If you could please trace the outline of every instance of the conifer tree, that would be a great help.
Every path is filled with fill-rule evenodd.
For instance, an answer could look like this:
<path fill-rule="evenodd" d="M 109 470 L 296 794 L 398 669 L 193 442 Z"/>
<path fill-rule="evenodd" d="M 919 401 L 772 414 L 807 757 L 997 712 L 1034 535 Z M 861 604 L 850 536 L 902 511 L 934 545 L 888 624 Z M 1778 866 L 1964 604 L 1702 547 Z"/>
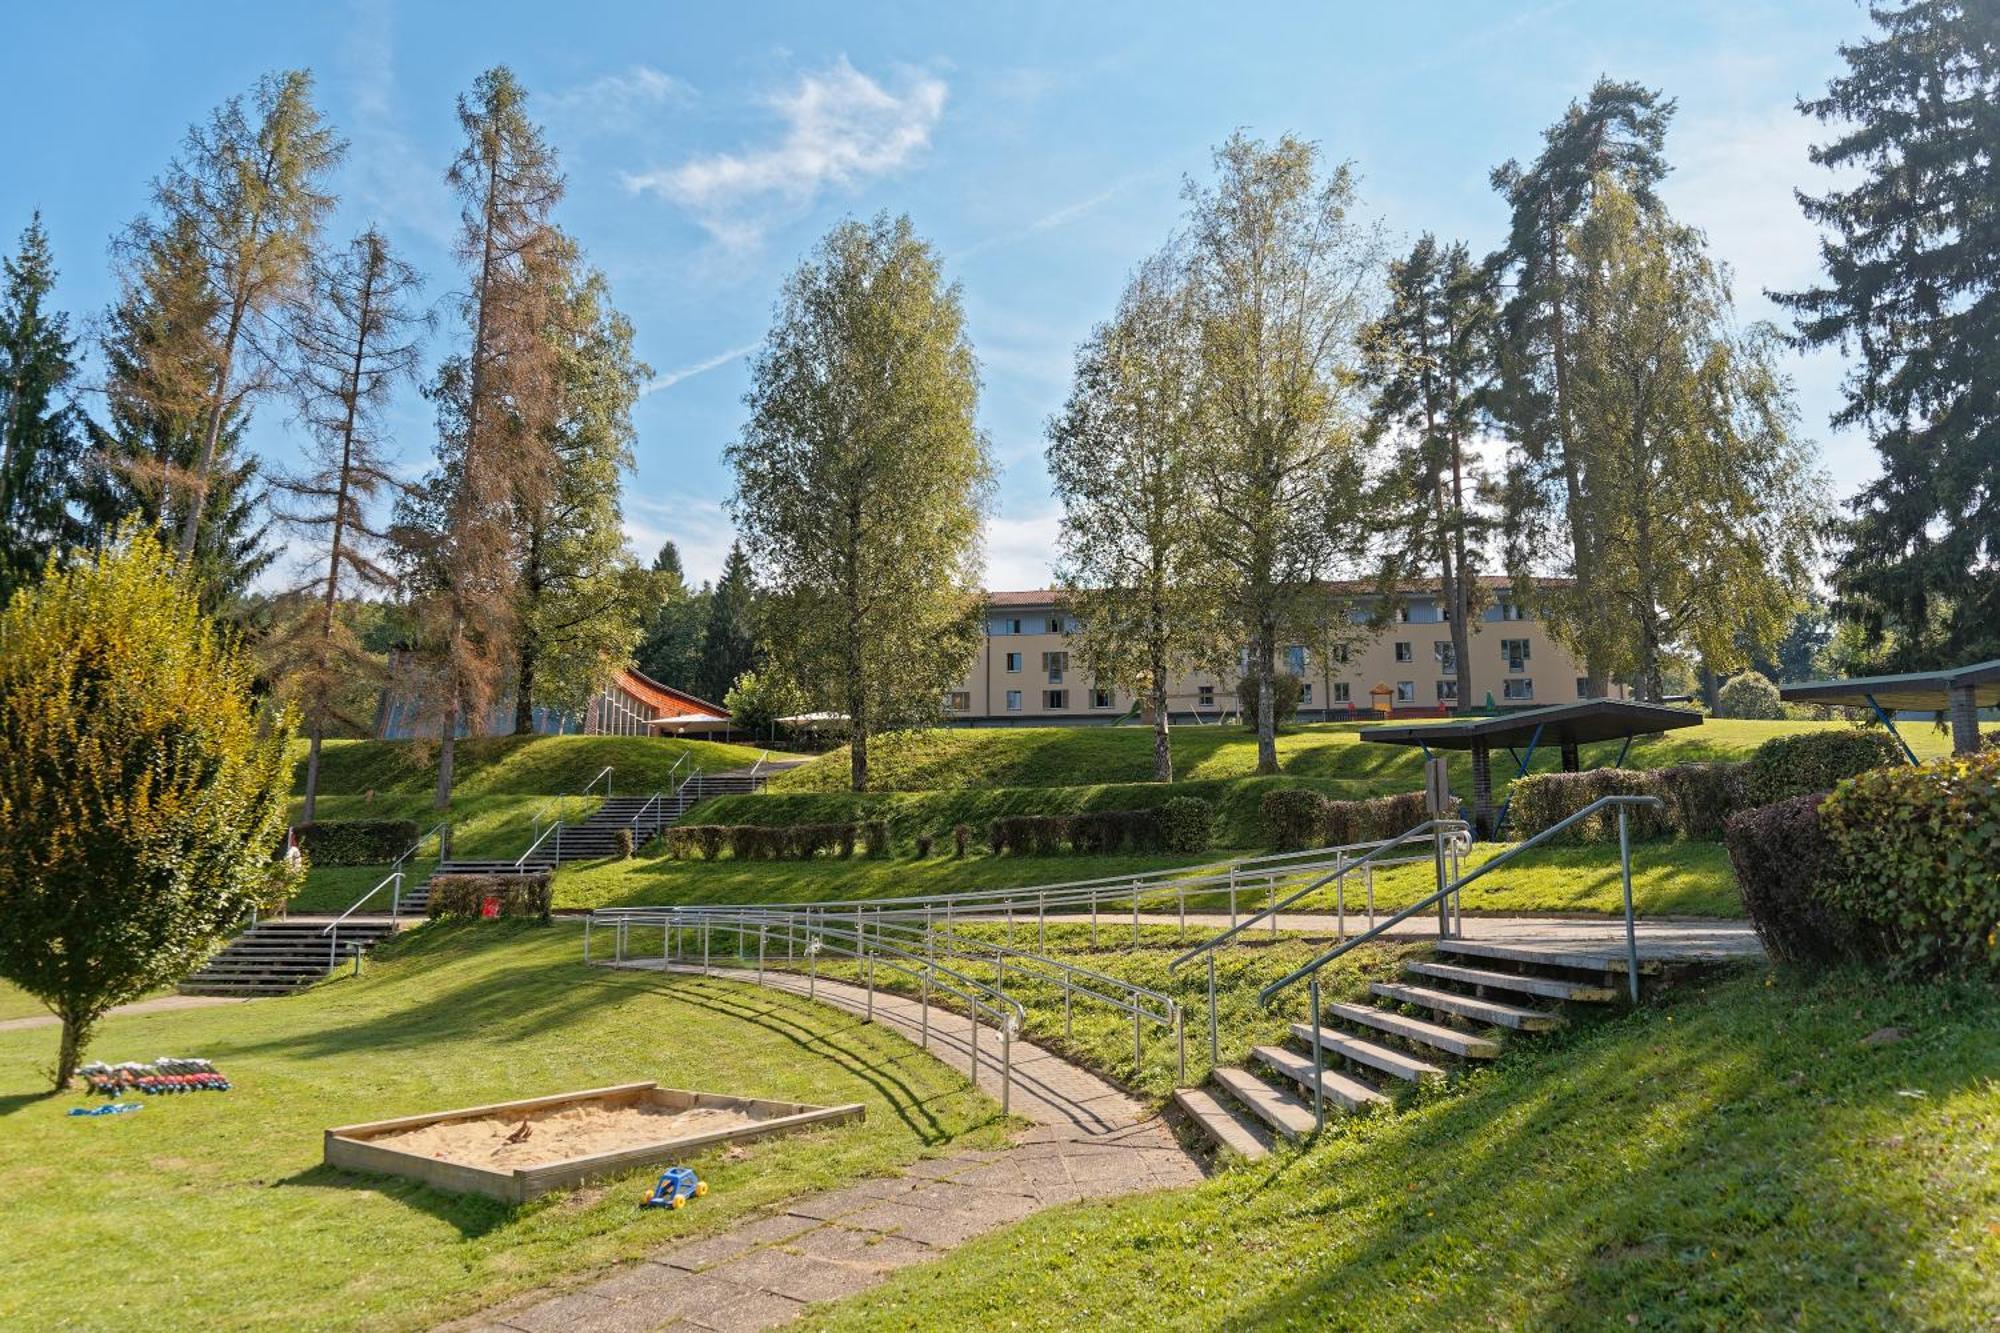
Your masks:
<path fill-rule="evenodd" d="M 1601 78 L 1582 102 L 1572 102 L 1562 120 L 1545 130 L 1542 153 L 1526 166 L 1510 160 L 1492 172 L 1492 184 L 1508 202 L 1511 215 L 1507 242 L 1488 261 L 1511 294 L 1501 308 L 1496 350 L 1498 377 L 1491 399 L 1492 413 L 1513 446 L 1504 498 L 1509 571 L 1516 575 L 1516 597 L 1541 607 L 1557 633 L 1582 658 L 1592 695 L 1605 694 L 1612 647 L 1597 635 L 1594 532 L 1581 518 L 1590 505 L 1587 450 L 1576 425 L 1572 389 L 1574 330 L 1599 312 L 1579 309 L 1569 236 L 1587 212 L 1600 182 L 1610 181 L 1627 191 L 1643 210 L 1658 207 L 1656 187 L 1668 172 L 1663 143 L 1675 103 L 1639 85 Z M 1529 576 L 1535 560 L 1562 549 L 1578 580 L 1561 592 L 1539 587 Z"/>
<path fill-rule="evenodd" d="M 81 411 L 70 397 L 77 374 L 76 339 L 70 335 L 67 316 L 49 305 L 57 274 L 47 236 L 37 212 L 24 232 L 16 255 L 0 261 L 5 287 L 0 289 L 0 605 L 20 587 L 38 577 L 51 556 L 82 539 L 82 523 L 75 506 L 80 495 L 86 439 Z"/>
<path fill-rule="evenodd" d="M 650 567 L 649 591 L 652 608 L 646 620 L 643 635 L 634 655 L 638 670 L 653 679 L 684 690 L 701 693 L 699 666 L 711 595 L 707 587 L 689 589 L 685 583 L 681 559 L 675 542 L 667 539 Z"/>
<path fill-rule="evenodd" d="M 298 702 L 309 744 L 303 796 L 303 821 L 314 819 L 322 741 L 332 726 L 363 726 L 360 709 L 382 681 L 377 657 L 363 648 L 341 606 L 345 598 L 390 592 L 397 582 L 386 551 L 381 501 L 398 488 L 390 443 L 383 435 L 382 412 L 394 387 L 416 377 L 427 315 L 412 306 L 421 282 L 414 270 L 394 257 L 383 234 L 370 228 L 341 250 L 316 260 L 304 296 L 291 312 L 289 334 L 295 353 L 294 389 L 310 439 L 307 470 L 276 479 L 281 519 L 314 549 L 310 576 L 281 599 L 280 622 L 263 647 L 282 695 Z"/>
<path fill-rule="evenodd" d="M 1481 400 L 1490 378 L 1490 338 L 1495 310 L 1489 272 L 1473 262 L 1464 242 L 1441 248 L 1434 237 L 1425 233 L 1406 258 L 1390 265 L 1388 307 L 1364 336 L 1366 378 L 1375 391 L 1370 430 L 1391 444 L 1390 463 L 1376 488 L 1374 506 L 1387 538 L 1380 575 L 1384 607 L 1411 581 L 1438 577 L 1450 631 L 1459 706 L 1477 703 L 1479 673 L 1470 648 L 1471 614 L 1480 604 L 1473 591 L 1483 549 L 1495 523 L 1483 500 L 1488 483 L 1471 448 L 1482 419 Z"/>
<path fill-rule="evenodd" d="M 758 618 L 759 598 L 753 568 L 741 541 L 733 543 L 720 575 L 707 597 L 707 620 L 702 632 L 695 682 L 700 697 L 719 702 L 742 674 L 763 665 Z"/>
<path fill-rule="evenodd" d="M 1799 340 L 1806 346 L 1837 346 L 1856 353 L 1834 425 L 1866 427 L 1881 461 L 1880 474 L 1851 499 L 1835 576 L 1837 616 L 1856 627 L 1874 667 L 1892 670 L 1934 668 L 2000 656 L 2000 374 L 1993 359 L 2000 336 L 2000 157 L 2000 11 L 1976 0 L 1911 0 L 1871 7 L 1877 33 L 1840 49 L 1847 69 L 1800 109 L 1839 131 L 1811 154 L 1817 164 L 1846 174 L 1852 184 L 1800 199 L 1807 216 L 1823 228 L 1824 285 L 1781 297 L 1796 314 Z"/>

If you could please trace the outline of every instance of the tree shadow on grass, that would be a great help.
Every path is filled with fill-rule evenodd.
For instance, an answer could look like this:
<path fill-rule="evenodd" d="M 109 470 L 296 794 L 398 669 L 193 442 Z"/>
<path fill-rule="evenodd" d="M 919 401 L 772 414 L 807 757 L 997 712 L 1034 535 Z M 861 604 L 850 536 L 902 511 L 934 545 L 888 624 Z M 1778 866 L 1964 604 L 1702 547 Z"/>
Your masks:
<path fill-rule="evenodd" d="M 476 1239 L 513 1222 L 521 1209 L 480 1194 L 458 1194 L 438 1190 L 414 1181 L 391 1176 L 348 1171 L 321 1163 L 274 1182 L 277 1187 L 365 1191 L 400 1202 L 452 1225 L 465 1239 Z"/>
<path fill-rule="evenodd" d="M 1862 1049 L 1858 1040 L 1879 1025 L 1937 1026 L 1937 1010 L 1920 989 L 1902 995 L 1836 981 L 1791 995 L 1729 981 L 1730 1014 L 1674 1006 L 1686 1022 L 1676 1030 L 1656 1011 L 1521 1053 L 1521 1062 L 1430 1113 L 1390 1121 L 1304 1164 L 1287 1198 L 1271 1200 L 1301 1245 L 1296 1281 L 1260 1291 L 1229 1322 L 1252 1327 L 1319 1316 L 1332 1322 L 1450 1327 L 1495 1323 L 1542 1328 L 1721 1326 L 1792 1322 L 1842 1327 L 1901 1323 L 1892 1300 L 1920 1292 L 1923 1255 L 1942 1243 L 1948 1210 L 1924 1202 L 1923 1171 L 1889 1172 L 1855 1146 L 1910 1118 L 1913 1106 L 1949 1100 L 2000 1075 L 1995 1018 L 1956 1027 L 1927 1052 L 1918 1043 Z M 1361 1155 L 1390 1152 L 1405 1169 L 1391 1180 L 1366 1167 Z M 1580 1139 L 1597 1146 L 1587 1155 L 1569 1147 Z"/>

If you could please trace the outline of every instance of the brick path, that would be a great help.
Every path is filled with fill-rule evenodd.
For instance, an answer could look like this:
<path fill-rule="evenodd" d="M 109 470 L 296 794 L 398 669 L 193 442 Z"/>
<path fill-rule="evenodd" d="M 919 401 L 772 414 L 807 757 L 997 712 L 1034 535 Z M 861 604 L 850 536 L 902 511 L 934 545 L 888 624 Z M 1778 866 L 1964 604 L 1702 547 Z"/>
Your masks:
<path fill-rule="evenodd" d="M 1203 1173 L 1158 1117 L 1104 1080 L 1018 1038 L 1012 1045 L 1012 1111 L 1035 1124 L 1008 1150 L 975 1151 L 914 1163 L 904 1177 L 873 1180 L 807 1198 L 713 1236 L 680 1243 L 559 1296 L 536 1295 L 450 1326 L 459 1333 L 568 1331 L 616 1333 L 662 1328 L 753 1330 L 788 1322 L 811 1302 L 837 1299 L 871 1288 L 897 1269 L 930 1260 L 970 1239 L 1061 1203 L 1195 1183 Z M 971 1067 L 971 1021 L 933 1007 L 929 1049 L 946 1062 Z M 919 1002 L 877 991 L 873 1018 L 917 1041 L 923 1028 Z M 977 1082 L 997 1099 L 1000 1088 L 998 1031 L 981 1026 Z M 822 978 L 815 987 L 817 1001 L 858 1013 L 869 1008 L 864 988 Z M 808 990 L 806 977 L 768 971 L 764 984 L 793 994 Z M 671 966 L 664 970 L 700 975 L 699 966 Z M 625 965 L 662 971 L 659 960 Z M 730 970 L 730 980 L 751 981 L 753 976 Z"/>

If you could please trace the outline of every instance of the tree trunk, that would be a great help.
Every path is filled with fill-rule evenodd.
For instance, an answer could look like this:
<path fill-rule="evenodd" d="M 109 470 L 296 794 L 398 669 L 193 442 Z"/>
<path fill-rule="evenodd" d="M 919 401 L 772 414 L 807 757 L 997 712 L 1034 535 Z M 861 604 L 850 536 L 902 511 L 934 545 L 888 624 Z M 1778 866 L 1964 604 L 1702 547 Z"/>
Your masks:
<path fill-rule="evenodd" d="M 459 706 L 456 698 L 447 706 L 443 719 L 437 785 L 434 800 L 434 809 L 441 811 L 448 808 L 451 800 L 455 757 L 455 735 L 458 723 Z"/>
<path fill-rule="evenodd" d="M 1168 678 L 1165 664 L 1156 655 L 1151 671 L 1150 693 L 1154 714 L 1154 777 L 1157 782 L 1171 783 L 1174 779 L 1168 707 Z"/>
<path fill-rule="evenodd" d="M 517 672 L 515 710 L 513 731 L 517 735 L 534 735 L 533 697 L 537 660 L 539 651 L 532 635 L 524 633 Z M 600 725 L 607 725 L 601 718 Z"/>
<path fill-rule="evenodd" d="M 59 1091 L 71 1087 L 84 1049 L 89 1039 L 95 1016 L 82 1014 L 68 1007 L 59 1011 L 61 1026 L 58 1060 L 53 1075 L 53 1087 Z"/>
<path fill-rule="evenodd" d="M 1258 680 L 1257 717 L 1258 756 L 1257 773 L 1261 775 L 1276 775 L 1279 771 L 1275 742 L 1275 664 L 1276 624 L 1268 619 L 1259 624 L 1252 666 Z"/>
<path fill-rule="evenodd" d="M 316 718 L 311 727 L 301 822 L 312 823 L 315 817 L 317 784 L 321 755 L 323 735 L 323 724 Z"/>
<path fill-rule="evenodd" d="M 868 737 L 866 725 L 857 717 L 851 721 L 850 765 L 851 790 L 858 793 L 867 791 L 868 773 L 867 744 Z"/>

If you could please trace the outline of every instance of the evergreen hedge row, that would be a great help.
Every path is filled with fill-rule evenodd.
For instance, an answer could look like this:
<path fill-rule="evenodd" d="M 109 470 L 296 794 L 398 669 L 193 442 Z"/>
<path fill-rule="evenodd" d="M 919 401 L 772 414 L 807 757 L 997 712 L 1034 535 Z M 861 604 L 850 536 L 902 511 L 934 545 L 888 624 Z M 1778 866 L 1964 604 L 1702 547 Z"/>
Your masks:
<path fill-rule="evenodd" d="M 457 874 L 435 875 L 430 879 L 427 915 L 433 918 L 460 919 L 481 919 L 486 898 L 497 898 L 500 917 L 531 917 L 547 925 L 552 919 L 552 876 L 548 871 L 532 874 L 493 875 L 485 874 Z"/>
<path fill-rule="evenodd" d="M 312 864 L 320 866 L 347 866 L 391 863 L 411 847 L 419 835 L 418 823 L 408 820 L 328 820 L 296 825 L 293 831 L 298 845 Z"/>
<path fill-rule="evenodd" d="M 1385 840 L 1423 823 L 1429 818 L 1425 794 L 1418 792 L 1358 800 L 1332 800 L 1310 790 L 1293 789 L 1266 793 L 1261 808 L 1266 836 L 1275 851 L 1295 851 L 1321 846 L 1340 846 Z"/>

